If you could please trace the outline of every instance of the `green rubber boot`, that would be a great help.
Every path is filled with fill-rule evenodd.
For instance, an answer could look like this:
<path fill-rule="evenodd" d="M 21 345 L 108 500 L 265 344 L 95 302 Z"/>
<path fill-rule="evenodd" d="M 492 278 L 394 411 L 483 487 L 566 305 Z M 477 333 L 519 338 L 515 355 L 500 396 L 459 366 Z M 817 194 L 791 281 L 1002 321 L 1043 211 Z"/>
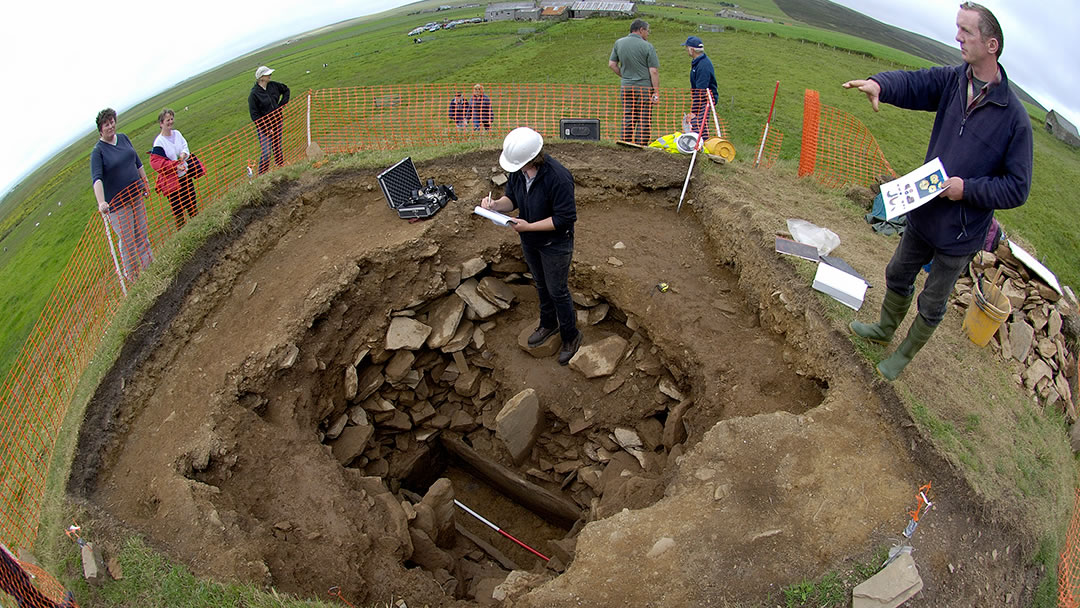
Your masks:
<path fill-rule="evenodd" d="M 897 328 L 905 316 L 913 300 L 914 295 L 904 297 L 886 288 L 884 300 L 882 304 L 880 320 L 876 323 L 870 324 L 853 321 L 849 324 L 849 328 L 853 333 L 870 341 L 884 345 L 889 344 Z"/>
<path fill-rule="evenodd" d="M 895 380 L 929 339 L 937 327 L 928 325 L 921 315 L 917 315 L 905 339 L 891 356 L 877 365 L 878 372 L 889 381 Z"/>

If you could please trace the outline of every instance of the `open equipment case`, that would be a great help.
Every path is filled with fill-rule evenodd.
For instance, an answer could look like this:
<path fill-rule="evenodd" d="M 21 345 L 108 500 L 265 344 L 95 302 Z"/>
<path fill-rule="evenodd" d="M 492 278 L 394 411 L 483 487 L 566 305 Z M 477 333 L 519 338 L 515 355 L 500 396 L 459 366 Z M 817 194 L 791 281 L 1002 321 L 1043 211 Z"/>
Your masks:
<path fill-rule="evenodd" d="M 396 211 L 400 219 L 421 219 L 431 217 L 446 205 L 451 200 L 458 200 L 453 187 L 444 185 L 436 186 L 430 178 L 426 187 L 422 184 L 417 171 L 410 157 L 406 157 L 378 175 L 377 179 L 391 209 Z"/>

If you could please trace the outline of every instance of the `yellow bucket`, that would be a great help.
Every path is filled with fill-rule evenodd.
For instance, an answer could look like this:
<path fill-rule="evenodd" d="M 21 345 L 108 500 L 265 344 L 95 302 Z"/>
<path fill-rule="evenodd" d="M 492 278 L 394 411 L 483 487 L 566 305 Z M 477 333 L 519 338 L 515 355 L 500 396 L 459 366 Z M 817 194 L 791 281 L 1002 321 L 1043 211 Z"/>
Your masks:
<path fill-rule="evenodd" d="M 972 301 L 967 310 L 962 325 L 962 331 L 972 342 L 981 347 L 986 345 L 1002 324 L 1011 315 L 1011 303 L 998 286 L 981 278 L 973 284 L 972 295 Z"/>
<path fill-rule="evenodd" d="M 705 141 L 704 145 L 705 151 L 709 154 L 720 156 L 728 162 L 732 162 L 735 157 L 735 148 L 728 140 L 717 137 L 711 137 Z"/>

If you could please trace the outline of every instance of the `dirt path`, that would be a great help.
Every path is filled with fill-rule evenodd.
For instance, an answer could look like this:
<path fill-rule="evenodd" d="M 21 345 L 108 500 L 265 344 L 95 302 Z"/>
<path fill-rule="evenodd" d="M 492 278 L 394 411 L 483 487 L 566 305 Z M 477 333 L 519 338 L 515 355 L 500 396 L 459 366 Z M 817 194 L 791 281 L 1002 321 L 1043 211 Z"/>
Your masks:
<path fill-rule="evenodd" d="M 673 407 L 655 388 L 665 373 L 694 401 L 685 418 L 689 437 L 677 450 L 657 449 L 647 469 L 626 474 L 641 481 L 637 491 L 600 500 L 605 518 L 590 521 L 577 536 L 575 560 L 566 572 L 513 603 L 524 606 L 666 606 L 758 603 L 786 585 L 862 559 L 899 535 L 917 487 L 931 478 L 950 497 L 921 531 L 916 557 L 926 588 L 910 606 L 968 606 L 972 597 L 1023 599 L 1032 580 L 1006 530 L 985 528 L 979 503 L 919 441 L 893 392 L 876 384 L 845 338 L 821 315 L 821 303 L 790 265 L 771 252 L 775 215 L 750 205 L 755 196 L 778 197 L 793 206 L 821 204 L 811 186 L 766 180 L 733 166 L 696 180 L 682 213 L 675 214 L 686 158 L 566 143 L 550 149 L 576 176 L 578 211 L 572 289 L 610 304 L 614 313 L 585 331 L 587 344 L 616 333 L 642 345 L 615 374 L 624 382 L 617 388 L 521 351 L 515 340 L 523 327 L 535 322 L 535 294 L 524 280 L 513 285 L 520 303 L 498 316 L 484 336 L 497 407 L 523 388 L 534 388 L 549 411 L 544 447 L 560 440 L 571 454 L 608 429 L 666 417 Z M 514 235 L 468 213 L 487 190 L 496 152 L 450 158 L 420 169 L 422 176 L 453 184 L 462 198 L 428 222 L 404 223 L 388 210 L 370 171 L 290 184 L 265 218 L 254 221 L 197 281 L 151 354 L 127 378 L 114 416 L 93 415 L 83 433 L 108 437 L 100 470 L 81 452 L 83 484 L 73 489 L 204 576 L 260 582 L 312 597 L 335 585 L 369 601 L 395 593 L 417 603 L 452 604 L 430 572 L 405 567 L 384 485 L 358 468 L 342 468 L 319 438 L 328 413 L 344 410 L 342 371 L 385 335 L 391 314 L 446 294 L 448 276 L 466 260 L 511 261 L 519 252 Z M 869 238 L 853 230 L 840 236 L 857 251 Z M 591 423 L 586 431 L 568 433 L 565 426 L 580 416 Z M 507 509 L 497 511 L 518 528 L 532 525 Z M 879 260 L 859 258 L 852 262 L 880 274 Z M 849 218 L 824 218 L 832 226 L 853 226 Z M 526 554 L 510 553 L 527 568 L 534 563 Z M 652 360 L 666 372 L 649 373 Z"/>

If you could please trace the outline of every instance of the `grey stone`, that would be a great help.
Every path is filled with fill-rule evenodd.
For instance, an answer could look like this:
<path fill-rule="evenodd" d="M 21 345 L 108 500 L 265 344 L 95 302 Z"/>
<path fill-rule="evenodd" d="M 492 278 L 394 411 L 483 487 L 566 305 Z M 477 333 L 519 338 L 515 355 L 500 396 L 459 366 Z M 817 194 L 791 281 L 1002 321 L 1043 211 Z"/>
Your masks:
<path fill-rule="evenodd" d="M 487 263 L 481 256 L 464 261 L 461 266 L 461 279 L 464 280 L 473 277 L 483 271 L 487 267 Z"/>
<path fill-rule="evenodd" d="M 492 598 L 498 601 L 502 602 L 509 599 L 513 600 L 523 595 L 530 590 L 546 582 L 548 577 L 542 574 L 533 573 L 519 570 L 515 570 L 508 575 L 505 580 L 496 587 L 492 593 Z"/>
<path fill-rule="evenodd" d="M 1071 403 L 1072 399 L 1071 389 L 1069 385 L 1068 381 L 1063 373 L 1058 373 L 1054 379 L 1054 384 L 1057 391 L 1064 400 Z"/>
<path fill-rule="evenodd" d="M 1029 351 L 1034 337 L 1034 330 L 1031 325 L 1024 321 L 1016 321 L 1010 324 L 1009 333 L 1009 337 L 1012 347 L 1012 356 L 1017 360 L 1022 362 L 1026 360 Z"/>
<path fill-rule="evenodd" d="M 1060 334 L 1063 323 L 1063 319 L 1061 313 L 1055 309 L 1051 313 L 1048 321 L 1047 330 L 1047 337 L 1052 340 L 1053 340 Z"/>
<path fill-rule="evenodd" d="M 685 413 L 692 404 L 692 400 L 683 400 L 674 408 L 669 413 L 664 425 L 663 436 L 663 443 L 666 448 L 670 450 L 676 445 L 682 443 L 687 438 L 687 431 L 684 421 Z"/>
<path fill-rule="evenodd" d="M 605 383 L 602 389 L 605 394 L 609 394 L 613 392 L 623 385 L 625 381 L 625 378 L 618 376 L 611 376 Z"/>
<path fill-rule="evenodd" d="M 341 434 L 349 420 L 349 417 L 347 413 L 342 413 L 335 421 L 328 426 L 326 433 L 326 437 L 329 439 L 336 439 Z"/>
<path fill-rule="evenodd" d="M 299 354 L 299 348 L 294 344 L 289 344 L 286 348 L 282 358 L 281 367 L 283 369 L 291 368 L 295 363 Z"/>
<path fill-rule="evenodd" d="M 1043 306 L 1038 306 L 1032 310 L 1030 317 L 1034 330 L 1037 332 L 1041 331 L 1047 324 L 1049 319 L 1049 315 Z"/>
<path fill-rule="evenodd" d="M 534 347 L 529 347 L 528 342 L 528 338 L 536 328 L 535 322 L 529 321 L 522 329 L 518 336 L 518 343 L 520 347 L 534 357 L 541 358 L 552 356 L 561 348 L 561 338 L 557 333 L 546 341 L 538 346 Z"/>
<path fill-rule="evenodd" d="M 356 368 L 350 365 L 351 366 L 346 366 L 344 376 L 344 393 L 346 400 L 351 400 L 356 397 L 358 389 L 358 378 Z"/>
<path fill-rule="evenodd" d="M 515 464 L 521 464 L 529 454 L 542 429 L 544 412 L 535 391 L 530 388 L 522 391 L 510 399 L 495 417 L 496 437 L 501 440 L 511 455 Z"/>
<path fill-rule="evenodd" d="M 461 283 L 461 273 L 460 268 L 456 268 L 452 269 L 447 269 L 444 274 L 444 281 L 445 281 L 447 290 L 453 291 Z"/>
<path fill-rule="evenodd" d="M 414 425 L 418 425 L 432 418 L 437 414 L 431 403 L 424 401 L 409 410 L 409 415 Z"/>
<path fill-rule="evenodd" d="M 385 381 L 385 377 L 382 372 L 382 366 L 372 366 L 365 369 L 358 379 L 358 389 L 354 400 L 363 402 L 382 386 Z"/>
<path fill-rule="evenodd" d="M 367 417 L 367 412 L 362 405 L 355 405 L 346 410 L 346 413 L 349 417 L 349 421 L 355 424 L 369 424 L 373 422 Z"/>
<path fill-rule="evenodd" d="M 501 187 L 507 183 L 508 179 L 507 175 L 504 173 L 497 173 L 491 177 L 491 181 L 493 185 L 497 187 Z"/>
<path fill-rule="evenodd" d="M 455 334 L 445 345 L 440 348 L 441 351 L 449 354 L 464 350 L 471 341 L 475 324 L 471 321 L 464 321 L 459 325 Z"/>
<path fill-rule="evenodd" d="M 343 430 L 338 438 L 330 442 L 330 447 L 335 458 L 341 465 L 346 465 L 362 453 L 366 449 L 368 442 L 374 434 L 374 427 L 369 425 L 359 425 L 357 426 L 348 426 Z"/>
<path fill-rule="evenodd" d="M 361 403 L 361 407 L 365 410 L 374 414 L 391 412 L 395 411 L 393 404 L 387 400 L 377 396 L 366 400 Z"/>
<path fill-rule="evenodd" d="M 572 292 L 571 294 L 573 303 L 581 307 L 588 308 L 599 305 L 600 301 L 596 295 L 588 294 L 581 292 Z"/>
<path fill-rule="evenodd" d="M 101 550 L 95 546 L 92 542 L 88 542 L 81 546 L 81 556 L 85 581 L 94 586 L 102 586 L 106 581 L 106 568 Z"/>
<path fill-rule="evenodd" d="M 460 375 L 455 382 L 454 387 L 455 392 L 461 396 L 472 397 L 478 393 L 481 381 L 481 372 L 477 369 L 472 369 Z"/>
<path fill-rule="evenodd" d="M 1039 355 L 1045 359 L 1051 359 L 1057 354 L 1057 346 L 1050 338 L 1040 338 L 1036 348 Z"/>
<path fill-rule="evenodd" d="M 438 546 L 444 548 L 453 546 L 456 535 L 455 526 L 455 494 L 453 486 L 450 480 L 446 478 L 441 478 L 432 484 L 420 503 L 430 508 L 434 517 L 435 536 L 433 538 Z"/>
<path fill-rule="evenodd" d="M 658 387 L 661 393 L 676 401 L 682 401 L 684 397 L 672 378 L 667 375 L 660 378 Z"/>
<path fill-rule="evenodd" d="M 642 441 L 644 449 L 648 451 L 653 451 L 659 446 L 663 445 L 663 424 L 656 417 L 648 417 L 639 422 L 635 427 Z"/>
<path fill-rule="evenodd" d="M 623 262 L 616 257 L 612 256 L 607 259 L 608 264 L 615 267 L 619 267 L 623 266 Z"/>
<path fill-rule="evenodd" d="M 445 345 L 455 334 L 462 319 L 465 308 L 465 302 L 455 293 L 451 293 L 440 301 L 432 310 L 428 318 L 428 324 L 433 328 L 425 344 L 430 348 L 439 348 Z"/>
<path fill-rule="evenodd" d="M 449 430 L 456 432 L 466 433 L 472 430 L 476 427 L 476 423 L 472 416 L 471 416 L 462 410 L 457 410 L 451 417 L 449 428 Z"/>
<path fill-rule="evenodd" d="M 490 302 L 501 309 L 505 310 L 509 309 L 516 296 L 511 288 L 504 282 L 496 278 L 488 276 L 478 281 L 477 288 L 478 293 Z"/>
<path fill-rule="evenodd" d="M 470 278 L 459 285 L 455 292 L 462 299 L 478 318 L 485 319 L 497 313 L 500 309 L 485 298 L 478 292 L 478 282 L 474 279 Z"/>
<path fill-rule="evenodd" d="M 913 559 L 909 553 L 901 553 L 895 560 L 868 580 L 855 587 L 852 593 L 852 608 L 896 608 L 921 590 L 924 583 L 919 575 Z"/>
<path fill-rule="evenodd" d="M 405 350 L 398 350 L 386 365 L 384 369 L 386 380 L 392 383 L 397 383 L 404 379 L 411 369 L 416 358 L 412 351 Z"/>
<path fill-rule="evenodd" d="M 481 327 L 478 326 L 474 328 L 472 336 L 472 343 L 475 348 L 479 350 L 483 350 L 485 346 L 486 342 L 486 337 L 484 332 Z"/>
<path fill-rule="evenodd" d="M 594 378 L 612 375 L 621 360 L 629 345 L 627 341 L 618 335 L 613 335 L 592 344 L 582 345 L 569 363 L 570 367 L 588 378 Z"/>
<path fill-rule="evenodd" d="M 587 321 L 588 325 L 596 325 L 605 319 L 610 309 L 610 305 L 605 302 L 601 302 L 600 304 L 587 310 Z"/>
<path fill-rule="evenodd" d="M 1028 388 L 1036 387 L 1041 379 L 1053 377 L 1053 372 L 1047 363 L 1041 359 L 1036 359 L 1034 363 L 1024 372 L 1022 376 L 1025 384 Z"/>
<path fill-rule="evenodd" d="M 413 427 L 409 415 L 399 410 L 395 409 L 393 416 L 379 426 L 381 426 L 392 431 L 408 431 Z"/>
<path fill-rule="evenodd" d="M 391 320 L 387 333 L 385 346 L 387 350 L 416 350 L 422 347 L 432 331 L 432 327 L 407 317 L 396 317 Z"/>

